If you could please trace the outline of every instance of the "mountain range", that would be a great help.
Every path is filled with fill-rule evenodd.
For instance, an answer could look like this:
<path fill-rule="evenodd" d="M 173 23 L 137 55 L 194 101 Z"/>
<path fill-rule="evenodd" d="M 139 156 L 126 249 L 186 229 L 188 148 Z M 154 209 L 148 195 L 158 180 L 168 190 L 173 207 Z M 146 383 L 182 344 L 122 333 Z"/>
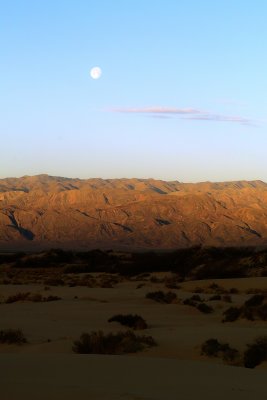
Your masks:
<path fill-rule="evenodd" d="M 0 179 L 0 249 L 28 249 L 57 247 L 82 249 L 87 248 L 96 248 L 172 249 L 197 245 L 212 246 L 265 246 L 267 242 L 267 184 L 261 181 L 251 181 L 184 183 L 177 181 L 166 181 L 151 179 L 74 179 L 42 175 Z"/>

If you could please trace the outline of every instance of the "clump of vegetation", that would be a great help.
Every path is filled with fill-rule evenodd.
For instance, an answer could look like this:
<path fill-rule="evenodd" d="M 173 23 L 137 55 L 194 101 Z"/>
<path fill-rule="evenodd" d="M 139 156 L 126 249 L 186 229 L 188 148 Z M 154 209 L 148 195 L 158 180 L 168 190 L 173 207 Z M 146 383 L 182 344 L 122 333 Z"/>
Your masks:
<path fill-rule="evenodd" d="M 27 342 L 25 337 L 21 330 L 17 329 L 18 330 L 12 329 L 9 329 L 5 330 L 1 330 L 0 333 L 0 343 L 11 344 L 22 344 Z"/>
<path fill-rule="evenodd" d="M 256 307 L 261 306 L 265 298 L 265 296 L 261 294 L 256 294 L 253 296 L 244 303 L 244 306 L 247 307 Z"/>
<path fill-rule="evenodd" d="M 9 296 L 4 303 L 9 304 L 17 302 L 26 302 L 24 301 L 33 302 L 47 302 L 61 300 L 61 298 L 57 296 L 51 295 L 50 295 L 47 297 L 40 295 L 42 294 L 36 293 L 25 292 L 23 293 L 21 292 L 14 295 Z"/>
<path fill-rule="evenodd" d="M 184 305 L 188 305 L 196 308 L 201 312 L 207 314 L 211 313 L 215 310 L 212 307 L 203 302 L 203 301 L 199 295 L 196 294 L 185 300 L 183 302 Z"/>
<path fill-rule="evenodd" d="M 263 303 L 265 299 L 265 296 L 261 294 L 256 294 L 249 299 L 240 307 L 231 307 L 224 312 L 224 317 L 222 322 L 233 322 L 240 318 L 244 318 L 252 321 L 256 319 L 267 321 L 267 303 Z"/>
<path fill-rule="evenodd" d="M 255 340 L 253 344 L 249 344 L 247 349 L 244 353 L 244 366 L 247 368 L 254 368 L 258 365 L 267 360 L 267 338 L 266 336 L 264 337 L 260 337 Z"/>
<path fill-rule="evenodd" d="M 148 327 L 146 322 L 141 316 L 137 315 L 127 314 L 128 315 L 117 314 L 119 315 L 115 315 L 108 320 L 108 322 L 119 322 L 120 324 L 136 330 L 140 330 L 147 329 L 147 327 Z"/>
<path fill-rule="evenodd" d="M 241 315 L 241 311 L 240 308 L 236 307 L 231 307 L 226 310 L 225 309 L 224 314 L 223 312 L 224 317 L 222 321 L 223 322 L 233 322 L 237 320 L 240 316 Z"/>
<path fill-rule="evenodd" d="M 180 284 L 179 283 L 181 282 L 181 278 L 177 275 L 173 275 L 165 278 L 165 287 L 169 289 L 176 289 L 176 290 L 181 288 Z"/>
<path fill-rule="evenodd" d="M 201 350 L 201 354 L 210 357 L 217 357 L 222 358 L 225 362 L 230 363 L 232 363 L 238 360 L 239 356 L 239 354 L 238 350 L 234 349 L 235 348 L 230 347 L 228 343 L 221 343 L 216 339 L 212 338 L 205 341 L 202 345 Z"/>
<path fill-rule="evenodd" d="M 44 281 L 45 286 L 46 285 L 51 286 L 64 286 L 64 281 L 60 278 L 49 278 Z"/>
<path fill-rule="evenodd" d="M 155 340 L 150 336 L 141 336 L 135 335 L 132 331 L 120 332 L 115 334 L 111 333 L 105 335 L 102 331 L 97 331 L 99 332 L 85 333 L 82 334 L 79 340 L 75 341 L 72 348 L 75 353 L 84 354 L 118 354 L 133 353 L 141 351 L 145 349 L 156 345 Z"/>
<path fill-rule="evenodd" d="M 150 292 L 146 294 L 146 298 L 151 299 L 157 302 L 162 303 L 169 304 L 173 303 L 177 301 L 177 296 L 175 293 L 171 292 L 156 291 L 154 292 Z"/>
<path fill-rule="evenodd" d="M 213 308 L 205 303 L 201 303 L 197 305 L 197 309 L 201 312 L 207 314 L 209 314 L 213 312 L 214 310 Z"/>
<path fill-rule="evenodd" d="M 191 296 L 190 300 L 198 302 L 202 302 L 203 301 L 201 297 L 197 294 L 195 294 Z"/>
<path fill-rule="evenodd" d="M 209 301 L 220 301 L 222 298 L 222 296 L 218 294 L 214 295 L 209 298 Z"/>
<path fill-rule="evenodd" d="M 230 303 L 232 303 L 232 299 L 230 295 L 223 295 L 222 297 L 222 301 Z"/>

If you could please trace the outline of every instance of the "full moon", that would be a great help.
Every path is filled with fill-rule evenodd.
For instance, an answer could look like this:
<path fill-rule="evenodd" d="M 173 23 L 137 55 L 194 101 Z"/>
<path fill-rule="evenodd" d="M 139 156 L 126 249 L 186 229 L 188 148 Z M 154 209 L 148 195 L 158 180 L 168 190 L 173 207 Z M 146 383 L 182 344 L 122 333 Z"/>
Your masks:
<path fill-rule="evenodd" d="M 95 79 L 99 79 L 101 77 L 102 73 L 102 71 L 100 67 L 93 67 L 90 71 L 91 78 Z"/>

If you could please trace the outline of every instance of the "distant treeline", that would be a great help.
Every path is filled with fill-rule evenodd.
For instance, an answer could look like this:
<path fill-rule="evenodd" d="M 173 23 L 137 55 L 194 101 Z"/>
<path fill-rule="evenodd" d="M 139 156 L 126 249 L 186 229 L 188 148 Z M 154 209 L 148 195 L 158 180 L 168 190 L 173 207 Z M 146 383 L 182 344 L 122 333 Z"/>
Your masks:
<path fill-rule="evenodd" d="M 202 279 L 231 278 L 255 276 L 267 276 L 267 249 L 261 250 L 250 247 L 237 247 L 221 248 L 196 246 L 191 248 L 183 249 L 167 252 L 159 252 L 155 251 L 147 252 L 118 252 L 110 250 L 104 251 L 96 249 L 84 252 L 66 251 L 59 249 L 52 249 L 49 251 L 31 254 L 20 253 L 8 254 L 0 254 L 0 265 L 8 264 L 13 268 L 63 268 L 65 273 L 81 273 L 100 272 L 117 273 L 130 276 L 153 272 L 166 271 L 177 273 L 182 281 L 186 279 Z"/>

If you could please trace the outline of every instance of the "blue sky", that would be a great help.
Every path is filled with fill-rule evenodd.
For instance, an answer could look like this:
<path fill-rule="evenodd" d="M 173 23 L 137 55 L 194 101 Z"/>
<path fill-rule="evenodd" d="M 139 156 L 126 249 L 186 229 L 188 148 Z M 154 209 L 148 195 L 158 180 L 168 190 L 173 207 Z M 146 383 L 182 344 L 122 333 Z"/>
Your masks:
<path fill-rule="evenodd" d="M 0 0 L 0 105 L 1 109 L 0 128 L 1 146 L 0 177 L 30 175 L 42 173 L 79 178 L 100 177 L 107 178 L 132 177 L 187 181 L 258 179 L 267 180 L 267 96 L 267 50 L 267 3 L 263 0 L 248 1 L 212 0 L 112 0 L 97 1 L 83 0 Z M 102 76 L 97 80 L 91 79 L 89 71 L 94 66 L 101 66 Z"/>

